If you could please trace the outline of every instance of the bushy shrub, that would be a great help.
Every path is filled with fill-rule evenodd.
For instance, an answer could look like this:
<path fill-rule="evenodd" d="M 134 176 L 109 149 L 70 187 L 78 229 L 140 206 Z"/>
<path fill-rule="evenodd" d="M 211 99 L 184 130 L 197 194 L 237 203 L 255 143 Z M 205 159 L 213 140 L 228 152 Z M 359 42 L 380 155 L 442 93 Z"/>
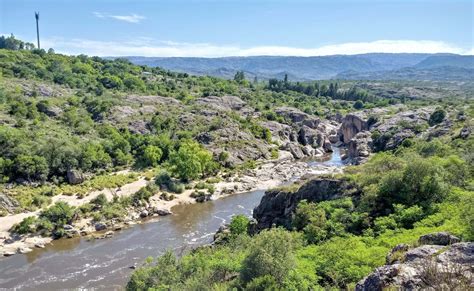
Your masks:
<path fill-rule="evenodd" d="M 428 122 L 430 126 L 433 126 L 442 122 L 444 119 L 446 115 L 446 112 L 441 108 L 437 108 L 430 116 L 429 120 Z"/>
<path fill-rule="evenodd" d="M 24 219 L 18 224 L 14 225 L 10 231 L 20 234 L 25 234 L 35 232 L 36 228 L 36 224 L 37 220 L 35 216 L 31 216 Z"/>
<path fill-rule="evenodd" d="M 250 221 L 248 217 L 244 215 L 235 215 L 237 216 L 233 216 L 229 226 L 231 233 L 231 234 L 235 235 L 246 234 L 247 232 Z"/>
<path fill-rule="evenodd" d="M 155 183 L 160 187 L 164 186 L 167 187 L 171 182 L 171 177 L 169 173 L 165 170 L 160 170 L 160 171 L 155 178 Z"/>
<path fill-rule="evenodd" d="M 183 193 L 185 189 L 185 188 L 184 184 L 176 182 L 171 182 L 169 185 L 168 190 L 174 193 L 179 194 Z"/>

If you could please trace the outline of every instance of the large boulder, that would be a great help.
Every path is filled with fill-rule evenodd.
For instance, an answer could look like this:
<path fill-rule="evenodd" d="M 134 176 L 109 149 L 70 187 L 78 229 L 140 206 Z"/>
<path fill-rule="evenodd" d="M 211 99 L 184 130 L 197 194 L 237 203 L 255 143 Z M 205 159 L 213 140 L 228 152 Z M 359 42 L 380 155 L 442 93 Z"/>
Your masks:
<path fill-rule="evenodd" d="M 73 184 L 73 185 L 82 183 L 85 179 L 84 175 L 80 170 L 72 169 L 67 171 L 67 179 L 69 184 Z"/>
<path fill-rule="evenodd" d="M 459 134 L 459 137 L 463 139 L 467 139 L 470 135 L 472 131 L 472 128 L 470 126 L 466 125 L 461 129 L 461 130 Z"/>
<path fill-rule="evenodd" d="M 284 147 L 284 149 L 290 152 L 295 159 L 301 159 L 305 157 L 305 152 L 304 154 L 302 146 L 297 143 L 293 142 L 288 142 Z"/>
<path fill-rule="evenodd" d="M 243 163 L 249 160 L 269 159 L 271 157 L 270 148 L 266 142 L 260 139 L 256 139 L 251 133 L 244 131 L 236 124 L 230 124 L 227 126 L 214 130 L 210 136 L 202 135 L 197 138 L 203 141 L 203 145 L 216 156 L 220 154 L 224 148 L 227 153 L 229 153 L 228 160 L 225 161 L 228 166 L 232 167 Z"/>
<path fill-rule="evenodd" d="M 460 242 L 459 238 L 450 234 L 446 232 L 435 232 L 437 233 L 432 233 L 424 235 L 419 238 L 419 243 L 422 245 L 439 245 L 444 246 Z"/>
<path fill-rule="evenodd" d="M 362 291 L 363 290 L 389 290 L 393 289 L 404 290 L 471 290 L 473 286 L 472 280 L 474 273 L 472 266 L 474 265 L 474 243 L 470 242 L 456 243 L 447 246 L 437 245 L 424 245 L 409 250 L 406 245 L 400 245 L 395 247 L 390 253 L 390 259 L 387 265 L 375 269 L 374 272 L 359 282 L 356 286 L 356 290 Z M 430 239 L 426 241 L 426 236 L 423 236 L 425 242 L 434 242 Z M 396 254 L 396 258 L 392 257 Z"/>
<path fill-rule="evenodd" d="M 298 135 L 298 141 L 303 145 L 310 145 L 316 148 L 316 147 L 320 147 L 323 145 L 324 137 L 320 132 L 305 125 L 303 125 L 300 129 Z"/>
<path fill-rule="evenodd" d="M 368 130 L 368 125 L 366 120 L 359 116 L 354 114 L 348 114 L 343 118 L 342 123 L 340 129 L 340 134 L 342 137 L 342 141 L 345 143 L 349 143 L 350 140 L 359 132 Z"/>
<path fill-rule="evenodd" d="M 265 121 L 260 123 L 265 128 L 269 129 L 272 135 L 272 140 L 281 144 L 284 144 L 291 141 L 295 141 L 297 137 L 297 135 L 295 131 L 291 126 L 277 122 L 278 121 Z"/>

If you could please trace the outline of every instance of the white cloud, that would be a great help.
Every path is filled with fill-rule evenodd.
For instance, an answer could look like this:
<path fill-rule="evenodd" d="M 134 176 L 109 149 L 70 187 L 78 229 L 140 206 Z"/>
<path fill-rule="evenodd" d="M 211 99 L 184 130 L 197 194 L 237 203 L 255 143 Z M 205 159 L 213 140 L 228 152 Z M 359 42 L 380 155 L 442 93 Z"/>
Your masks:
<path fill-rule="evenodd" d="M 348 43 L 320 46 L 316 48 L 304 48 L 280 46 L 258 46 L 245 48 L 237 45 L 217 45 L 205 43 L 184 43 L 169 41 L 157 41 L 150 38 L 141 37 L 122 42 L 106 41 L 98 41 L 82 39 L 75 39 L 69 40 L 56 38 L 43 41 L 45 47 L 52 47 L 58 52 L 69 54 L 82 54 L 102 56 L 134 56 L 179 57 L 213 57 L 236 56 L 258 56 L 262 55 L 275 56 L 319 56 L 341 54 L 347 55 L 378 52 L 385 53 L 442 53 L 473 54 L 473 48 L 464 49 L 451 44 L 439 41 L 388 40 L 382 40 L 370 42 Z"/>
<path fill-rule="evenodd" d="M 137 14 L 125 15 L 115 15 L 107 14 L 99 12 L 93 12 L 94 15 L 99 18 L 110 18 L 114 19 L 131 23 L 138 23 L 147 18 L 145 17 Z"/>

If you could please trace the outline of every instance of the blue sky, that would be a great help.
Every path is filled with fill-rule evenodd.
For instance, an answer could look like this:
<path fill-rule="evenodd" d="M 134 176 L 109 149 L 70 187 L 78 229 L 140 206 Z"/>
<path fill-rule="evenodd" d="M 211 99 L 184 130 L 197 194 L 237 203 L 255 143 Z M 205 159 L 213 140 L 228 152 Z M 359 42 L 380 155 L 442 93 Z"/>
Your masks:
<path fill-rule="evenodd" d="M 343 1 L 253 0 L 159 0 L 155 1 L 135 0 L 124 1 L 96 0 L 40 0 L 0 0 L 0 34 L 13 34 L 25 40 L 35 41 L 34 11 L 40 11 L 40 28 L 43 47 L 52 47 L 59 52 L 73 54 L 83 53 L 93 55 L 198 56 L 210 57 L 236 55 L 311 55 L 350 54 L 370 52 L 446 52 L 473 54 L 473 0 L 393 0 L 389 1 L 377 0 L 368 1 L 348 0 Z"/>

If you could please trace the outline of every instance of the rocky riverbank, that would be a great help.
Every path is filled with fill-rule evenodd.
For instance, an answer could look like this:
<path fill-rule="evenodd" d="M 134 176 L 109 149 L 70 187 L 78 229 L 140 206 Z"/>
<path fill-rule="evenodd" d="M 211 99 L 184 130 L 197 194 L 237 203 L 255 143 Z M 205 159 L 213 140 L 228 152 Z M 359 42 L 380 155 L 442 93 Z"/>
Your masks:
<path fill-rule="evenodd" d="M 316 167 L 310 166 L 307 162 L 295 161 L 292 154 L 286 151 L 280 151 L 279 158 L 262 164 L 257 167 L 235 175 L 223 178 L 221 182 L 214 184 L 215 192 L 209 199 L 217 199 L 229 195 L 264 189 L 272 188 L 294 180 L 308 174 L 312 175 L 338 173 L 342 172 L 342 168 L 335 166 L 327 166 L 320 164 Z M 172 207 L 181 204 L 189 204 L 201 201 L 192 197 L 193 190 L 189 189 L 177 195 L 175 199 L 168 201 L 161 199 L 159 194 L 151 197 L 150 202 L 142 206 L 129 209 L 127 216 L 119 221 L 114 219 L 101 222 L 94 222 L 89 218 L 76 221 L 70 225 L 65 225 L 66 237 L 86 236 L 92 239 L 99 239 L 113 236 L 115 232 L 138 223 L 150 221 L 157 217 L 172 214 Z M 39 215 L 39 211 L 26 213 L 0 217 L 0 233 L 2 241 L 0 245 L 0 255 L 8 256 L 30 252 L 35 248 L 42 248 L 53 240 L 51 238 L 32 235 L 14 235 L 7 231 L 26 217 Z M 144 177 L 140 177 L 137 181 L 123 186 L 119 189 L 108 189 L 92 192 L 81 200 L 71 196 L 54 196 L 54 201 L 64 201 L 75 206 L 81 206 L 104 192 L 109 199 L 114 195 L 123 196 L 130 196 L 148 183 L 153 183 L 153 181 L 146 181 Z"/>

